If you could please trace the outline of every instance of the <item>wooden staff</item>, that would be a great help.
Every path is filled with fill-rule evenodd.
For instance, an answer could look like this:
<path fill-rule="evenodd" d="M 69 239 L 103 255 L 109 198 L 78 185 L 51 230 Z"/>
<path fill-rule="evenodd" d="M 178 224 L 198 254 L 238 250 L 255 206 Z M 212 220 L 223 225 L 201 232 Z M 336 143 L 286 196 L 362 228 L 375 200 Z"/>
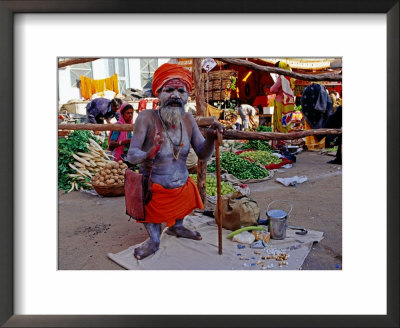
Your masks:
<path fill-rule="evenodd" d="M 218 235 L 218 246 L 219 250 L 218 252 L 221 256 L 222 252 L 222 210 L 221 189 L 221 178 L 220 157 L 220 148 L 219 148 L 222 143 L 222 135 L 217 129 L 217 137 L 215 141 L 216 159 L 216 166 L 217 188 L 217 213 Z"/>

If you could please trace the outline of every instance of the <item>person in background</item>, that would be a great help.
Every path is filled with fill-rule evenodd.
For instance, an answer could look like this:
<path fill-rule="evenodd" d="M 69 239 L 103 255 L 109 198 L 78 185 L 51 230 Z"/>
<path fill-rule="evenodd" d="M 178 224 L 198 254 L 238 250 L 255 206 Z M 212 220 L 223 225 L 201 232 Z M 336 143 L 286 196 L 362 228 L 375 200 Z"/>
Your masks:
<path fill-rule="evenodd" d="M 109 124 L 111 123 L 111 119 L 115 117 L 118 121 L 120 117 L 118 111 L 122 103 L 122 99 L 116 98 L 110 100 L 106 98 L 96 98 L 87 104 L 86 109 L 87 115 L 86 119 L 86 123 L 97 124 L 104 124 L 104 120 Z"/>
<path fill-rule="evenodd" d="M 336 96 L 338 94 L 336 91 L 332 91 L 329 95 L 332 101 L 332 106 L 331 115 L 328 117 L 325 128 L 342 128 L 342 107 Z M 342 134 L 336 136 L 334 135 L 326 135 L 326 147 L 338 146 L 338 148 L 335 159 L 328 162 L 328 163 L 333 164 L 337 164 L 342 165 Z"/>
<path fill-rule="evenodd" d="M 325 128 L 333 128 L 337 129 L 342 128 L 342 106 L 337 106 L 335 112 L 331 115 L 329 117 L 326 124 Z M 342 163 L 342 134 L 339 134 L 332 142 L 333 144 L 338 146 L 338 150 L 337 150 L 335 159 L 328 162 L 328 163 L 341 165 Z"/>
<path fill-rule="evenodd" d="M 189 112 L 190 113 L 194 116 L 195 116 L 197 112 L 196 109 L 196 104 L 195 102 L 191 102 L 191 98 L 189 97 L 187 102 L 184 107 L 185 112 Z"/>
<path fill-rule="evenodd" d="M 257 127 L 257 123 L 254 121 L 254 117 L 257 113 L 258 115 L 258 110 L 251 106 L 245 104 L 241 105 L 239 101 L 238 105 L 237 110 L 242 120 L 242 130 L 248 130 L 249 128 L 249 123 L 251 123 L 253 127 Z"/>
<path fill-rule="evenodd" d="M 118 162 L 120 160 L 126 161 L 125 157 L 129 148 L 130 143 L 132 136 L 132 131 L 113 131 L 109 136 L 108 140 L 109 150 L 111 150 L 114 157 L 114 160 Z M 116 124 L 132 124 L 133 116 L 133 107 L 129 103 L 125 103 L 121 105 L 119 112 L 120 112 L 120 117 Z"/>
<path fill-rule="evenodd" d="M 291 129 L 291 119 L 295 104 L 294 99 L 294 79 L 283 75 L 278 75 L 277 79 L 273 86 L 270 88 L 270 92 L 276 94 L 275 101 L 273 118 L 274 126 L 274 132 L 288 133 Z M 275 62 L 275 67 L 291 71 L 289 65 L 281 61 Z M 284 145 L 284 142 L 279 140 L 273 140 L 272 145 L 275 149 L 279 148 L 279 144 Z"/>
<path fill-rule="evenodd" d="M 332 102 L 332 107 L 331 114 L 335 113 L 338 107 L 341 105 L 339 100 L 337 96 L 338 93 L 335 91 L 331 91 L 329 94 L 330 97 Z"/>
<path fill-rule="evenodd" d="M 321 85 L 317 83 L 312 83 L 303 90 L 301 101 L 301 109 L 304 119 L 304 126 L 305 130 L 326 128 L 326 125 L 332 109 L 332 101 L 324 85 Z M 326 137 L 322 135 L 313 135 L 305 137 L 306 145 L 308 149 L 321 149 L 326 147 Z"/>
<path fill-rule="evenodd" d="M 230 120 L 232 129 L 239 130 L 241 130 L 241 125 L 238 121 L 237 123 L 237 115 L 233 113 L 230 116 Z"/>

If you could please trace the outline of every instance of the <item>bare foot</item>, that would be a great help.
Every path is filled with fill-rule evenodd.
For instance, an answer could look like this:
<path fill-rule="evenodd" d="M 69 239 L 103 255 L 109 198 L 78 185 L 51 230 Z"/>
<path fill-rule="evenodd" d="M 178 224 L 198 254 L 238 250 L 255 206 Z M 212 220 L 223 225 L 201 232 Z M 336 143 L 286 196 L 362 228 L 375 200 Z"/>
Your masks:
<path fill-rule="evenodd" d="M 159 248 L 159 244 L 157 243 L 152 242 L 150 239 L 148 239 L 140 246 L 134 249 L 134 257 L 139 260 L 143 259 L 156 252 Z"/>
<path fill-rule="evenodd" d="M 202 240 L 202 238 L 199 232 L 190 230 L 184 227 L 185 226 L 180 226 L 176 227 L 172 226 L 173 227 L 169 227 L 166 231 L 167 234 L 179 237 L 197 240 Z"/>

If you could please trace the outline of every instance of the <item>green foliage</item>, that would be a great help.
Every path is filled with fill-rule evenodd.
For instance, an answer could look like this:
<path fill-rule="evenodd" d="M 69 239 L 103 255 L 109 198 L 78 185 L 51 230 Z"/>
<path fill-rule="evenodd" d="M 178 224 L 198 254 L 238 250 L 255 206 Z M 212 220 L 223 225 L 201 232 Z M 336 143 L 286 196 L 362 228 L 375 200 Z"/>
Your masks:
<path fill-rule="evenodd" d="M 261 132 L 272 132 L 272 128 L 271 126 L 267 126 L 261 125 L 262 126 L 258 126 L 256 130 L 256 131 Z"/>
<path fill-rule="evenodd" d="M 102 145 L 101 146 L 104 150 L 108 149 L 108 138 L 105 138 Z"/>
<path fill-rule="evenodd" d="M 252 149 L 253 150 L 259 150 L 272 152 L 272 149 L 268 142 L 263 140 L 249 140 L 247 143 L 243 143 L 240 148 L 242 150 Z"/>
<path fill-rule="evenodd" d="M 206 193 L 211 196 L 216 196 L 217 194 L 217 178 L 211 175 L 206 175 Z M 231 185 L 222 181 L 221 182 L 221 195 L 230 194 L 236 191 Z M 197 174 L 189 174 L 189 175 L 197 184 Z"/>
<path fill-rule="evenodd" d="M 269 176 L 269 172 L 264 168 L 260 167 L 260 166 L 245 159 L 243 159 L 239 156 L 231 152 L 224 152 L 221 156 L 221 167 L 229 173 L 241 180 L 250 179 L 261 179 Z M 210 172 L 216 172 L 216 161 L 207 166 L 207 170 Z"/>
<path fill-rule="evenodd" d="M 240 154 L 238 155 L 242 158 L 249 158 L 255 162 L 260 164 L 264 166 L 272 164 L 277 164 L 281 163 L 282 160 L 278 157 L 272 154 L 271 152 L 267 151 L 247 151 Z"/>
<path fill-rule="evenodd" d="M 90 131 L 84 130 L 76 130 L 71 133 L 68 137 L 64 138 L 60 138 L 58 141 L 58 189 L 68 191 L 71 187 L 72 178 L 68 175 L 71 174 L 76 173 L 68 164 L 72 164 L 75 160 L 71 155 L 78 152 L 88 152 L 87 143 L 89 142 L 89 138 L 93 138 L 97 143 L 99 141 L 95 138 L 94 138 Z M 79 180 L 77 182 L 80 187 L 82 185 Z M 84 181 L 89 182 L 89 177 Z"/>
<path fill-rule="evenodd" d="M 328 152 L 337 152 L 338 150 L 338 146 L 335 146 L 330 148 L 326 148 L 324 149 Z"/>

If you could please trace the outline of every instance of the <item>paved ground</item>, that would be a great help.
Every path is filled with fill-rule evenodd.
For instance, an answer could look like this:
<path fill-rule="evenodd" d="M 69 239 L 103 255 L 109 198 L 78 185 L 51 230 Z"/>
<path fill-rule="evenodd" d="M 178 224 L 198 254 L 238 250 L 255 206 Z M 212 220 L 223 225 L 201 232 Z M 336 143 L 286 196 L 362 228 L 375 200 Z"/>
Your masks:
<path fill-rule="evenodd" d="M 303 227 L 324 232 L 324 239 L 319 243 L 314 245 L 303 265 L 302 270 L 334 270 L 341 269 L 342 263 L 342 173 L 341 166 L 327 163 L 332 157 L 314 152 L 303 152 L 297 156 L 297 161 L 292 168 L 276 172 L 273 179 L 265 182 L 250 184 L 251 197 L 257 201 L 261 209 L 261 217 L 265 217 L 265 211 L 268 203 L 276 199 L 282 199 L 289 200 L 293 205 L 293 210 L 289 219 L 289 224 Z M 122 268 L 107 258 L 106 254 L 110 252 L 119 252 L 146 239 L 147 234 L 142 225 L 132 221 L 128 222 L 128 218 L 125 213 L 124 197 L 105 198 L 92 195 L 88 193 L 75 191 L 68 194 L 59 193 L 59 233 L 58 240 L 59 262 L 59 270 L 118 270 Z M 308 181 L 293 187 L 287 187 L 275 181 L 276 177 L 290 177 L 295 176 L 307 175 Z"/>

